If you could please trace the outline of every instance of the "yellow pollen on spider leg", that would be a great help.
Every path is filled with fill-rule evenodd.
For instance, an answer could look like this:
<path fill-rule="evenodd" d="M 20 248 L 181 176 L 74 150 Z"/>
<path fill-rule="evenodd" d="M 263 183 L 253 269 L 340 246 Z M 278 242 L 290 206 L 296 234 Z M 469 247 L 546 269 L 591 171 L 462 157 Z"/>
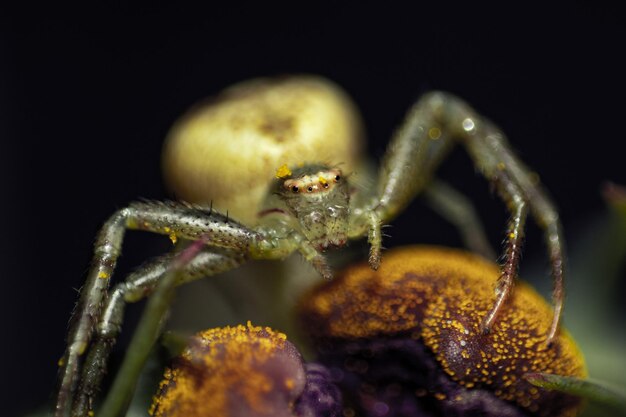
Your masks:
<path fill-rule="evenodd" d="M 85 352 L 88 346 L 89 345 L 85 342 L 83 342 L 79 344 L 77 350 L 76 350 L 78 354 L 82 356 Z"/>
<path fill-rule="evenodd" d="M 171 240 L 172 244 L 176 244 L 177 240 L 177 237 L 175 233 L 171 228 L 166 226 L 166 227 L 163 228 L 163 232 L 167 233 L 170 240 Z"/>
<path fill-rule="evenodd" d="M 110 278 L 110 274 L 104 271 L 100 271 L 98 275 L 98 278 L 102 279 L 106 279 Z"/>

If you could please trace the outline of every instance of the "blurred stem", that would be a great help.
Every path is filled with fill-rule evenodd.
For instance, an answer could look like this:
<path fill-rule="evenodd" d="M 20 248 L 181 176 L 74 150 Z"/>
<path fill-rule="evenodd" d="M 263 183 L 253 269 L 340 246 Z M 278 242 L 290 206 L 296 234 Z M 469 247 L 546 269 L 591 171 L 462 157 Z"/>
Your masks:
<path fill-rule="evenodd" d="M 620 276 L 620 272 L 626 258 L 626 191 L 611 184 L 606 186 L 603 193 L 608 205 L 607 213 L 597 221 L 594 227 L 578 241 L 583 242 L 573 254 L 571 271 L 572 281 L 572 290 L 569 296 L 572 305 L 584 306 L 584 309 L 578 309 L 570 311 L 571 317 L 575 319 L 570 324 L 571 328 L 590 329 L 597 333 L 599 327 L 604 330 L 611 330 L 614 326 L 615 317 L 611 307 L 618 291 Z"/>

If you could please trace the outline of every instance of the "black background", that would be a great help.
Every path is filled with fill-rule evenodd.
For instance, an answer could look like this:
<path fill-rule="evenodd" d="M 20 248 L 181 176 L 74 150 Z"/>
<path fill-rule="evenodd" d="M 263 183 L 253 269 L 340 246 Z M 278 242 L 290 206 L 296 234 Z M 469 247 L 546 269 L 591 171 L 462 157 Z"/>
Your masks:
<path fill-rule="evenodd" d="M 153 6 L 93 5 L 88 8 L 33 5 L 0 14 L 0 87 L 1 251 L 3 383 L 10 385 L 2 407 L 9 415 L 46 402 L 55 380 L 56 361 L 62 354 L 67 321 L 88 265 L 92 240 L 100 224 L 111 212 L 138 197 L 165 198 L 159 167 L 160 145 L 170 125 L 188 106 L 239 80 L 264 75 L 307 72 L 321 74 L 344 86 L 361 108 L 368 130 L 370 156 L 380 158 L 390 135 L 413 100 L 429 89 L 445 89 L 461 96 L 502 127 L 524 160 L 538 171 L 560 208 L 567 236 L 603 205 L 598 191 L 603 180 L 625 181 L 624 159 L 625 35 L 624 15 L 601 5 L 534 6 L 508 2 L 499 10 L 420 4 L 411 9 L 352 3 L 325 7 L 304 5 L 269 9 L 260 2 L 254 5 L 213 6 L 196 9 L 181 5 L 164 8 Z M 483 215 L 493 242 L 500 241 L 506 216 L 503 205 L 493 198 L 464 153 L 455 152 L 441 174 L 472 197 Z M 459 243 L 453 229 L 430 212 L 415 205 L 392 228 L 386 246 L 414 242 Z M 147 256 L 142 249 L 149 238 L 131 235 L 123 263 L 134 266 Z M 527 257 L 543 258 L 540 233 L 532 226 L 529 231 Z"/>

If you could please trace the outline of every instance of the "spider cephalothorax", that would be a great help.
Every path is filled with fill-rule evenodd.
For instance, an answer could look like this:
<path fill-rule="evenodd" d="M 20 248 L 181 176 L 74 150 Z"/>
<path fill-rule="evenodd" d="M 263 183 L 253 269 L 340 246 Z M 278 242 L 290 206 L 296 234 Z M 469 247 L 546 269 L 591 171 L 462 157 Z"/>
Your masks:
<path fill-rule="evenodd" d="M 225 201 L 237 207 L 229 216 L 218 213 L 231 207 L 217 204 L 217 210 L 187 203 L 139 201 L 117 211 L 105 223 L 96 239 L 93 262 L 72 321 L 66 353 L 61 361 L 61 380 L 55 412 L 56 417 L 89 415 L 111 349 L 121 329 L 124 305 L 155 293 L 152 299 L 166 306 L 168 298 L 159 289 L 162 282 L 181 284 L 236 268 L 249 259 L 282 259 L 297 251 L 323 278 L 333 277 L 323 251 L 344 245 L 348 240 L 366 237 L 370 247 L 369 266 L 376 270 L 381 262 L 382 226 L 392 221 L 419 194 L 426 196 L 441 213 L 459 227 L 469 247 L 486 257 L 493 257 L 470 203 L 458 192 L 435 178 L 436 170 L 455 143 L 464 146 L 480 172 L 490 182 L 511 213 L 503 256 L 504 261 L 490 308 L 477 326 L 486 334 L 494 325 L 512 290 L 520 259 L 526 219 L 530 213 L 544 233 L 554 282 L 554 316 L 549 329 L 539 336 L 549 345 L 558 333 L 563 297 L 563 240 L 558 213 L 536 177 L 512 152 L 503 133 L 488 120 L 477 114 L 468 104 L 451 94 L 440 92 L 427 93 L 411 107 L 401 128 L 395 132 L 372 186 L 352 189 L 337 165 L 351 157 L 359 146 L 336 137 L 341 133 L 358 135 L 359 129 L 345 127 L 359 117 L 342 112 L 351 106 L 343 94 L 329 94 L 329 84 L 308 76 L 247 83 L 234 89 L 245 94 L 226 95 L 212 104 L 207 114 L 186 121 L 192 141 L 174 141 L 165 150 L 177 158 L 193 152 L 204 165 L 208 156 L 213 157 L 217 182 L 198 173 L 199 187 L 218 184 L 231 193 Z M 181 263 L 172 252 L 150 261 L 109 290 L 109 286 L 126 231 L 132 229 L 159 233 L 194 249 Z M 215 136 L 206 150 L 198 151 L 194 146 L 202 130 L 197 125 L 208 121 Z M 150 321 L 156 334 L 165 311 L 158 310 Z M 294 149 L 278 153 L 277 144 L 294 143 L 298 140 Z M 173 182 L 184 183 L 188 176 L 186 171 Z M 271 171 L 284 162 L 288 162 L 277 171 L 272 182 Z M 321 115 L 332 123 L 318 123 L 316 117 Z M 233 184 L 243 184 L 246 192 L 242 194 Z M 165 279 L 174 268 L 177 279 Z M 262 145 L 267 154 L 260 156 L 257 147 Z M 248 157 L 246 163 L 237 159 Z M 199 165 L 185 164 L 196 169 Z"/>
<path fill-rule="evenodd" d="M 350 209 L 350 192 L 348 184 L 339 168 L 333 168 L 321 165 L 305 165 L 291 170 L 285 166 L 277 171 L 277 193 L 285 203 L 289 210 L 298 220 L 303 233 L 315 248 L 322 251 L 343 246 L 347 242 L 349 229 Z"/>

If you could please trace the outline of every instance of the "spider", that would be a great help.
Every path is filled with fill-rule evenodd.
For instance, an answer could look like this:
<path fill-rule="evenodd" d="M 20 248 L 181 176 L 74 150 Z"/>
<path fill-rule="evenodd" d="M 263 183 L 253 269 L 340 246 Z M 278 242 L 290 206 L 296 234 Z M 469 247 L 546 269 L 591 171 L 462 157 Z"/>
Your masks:
<path fill-rule="evenodd" d="M 495 302 L 483 318 L 481 327 L 484 332 L 489 332 L 511 292 L 520 260 L 526 217 L 530 213 L 545 233 L 554 284 L 554 317 L 545 341 L 549 345 L 558 331 L 563 301 L 563 240 L 559 217 L 554 206 L 532 173 L 511 150 L 503 133 L 459 98 L 445 92 L 431 92 L 421 97 L 409 110 L 404 122 L 392 137 L 373 187 L 365 187 L 353 184 L 351 173 L 338 163 L 324 163 L 325 159 L 295 162 L 278 165 L 272 178 L 255 174 L 249 184 L 244 181 L 226 184 L 236 192 L 239 185 L 245 189 L 261 183 L 266 196 L 252 210 L 258 214 L 241 222 L 211 207 L 179 202 L 140 201 L 116 211 L 104 224 L 95 241 L 93 261 L 72 319 L 66 351 L 60 363 L 60 381 L 55 410 L 55 417 L 87 414 L 92 407 L 92 398 L 105 371 L 107 358 L 121 328 L 125 304 L 137 301 L 152 294 L 176 257 L 174 253 L 164 255 L 142 266 L 109 291 L 109 286 L 126 230 L 141 230 L 168 236 L 179 243 L 195 242 L 195 253 L 179 266 L 176 285 L 236 268 L 250 259 L 282 259 L 297 251 L 324 279 L 331 279 L 333 273 L 323 252 L 345 246 L 349 240 L 366 237 L 370 247 L 368 262 L 373 270 L 381 264 L 382 227 L 393 219 L 419 194 L 424 194 L 461 228 L 470 247 L 487 256 L 492 256 L 461 196 L 434 177 L 435 171 L 452 147 L 458 143 L 464 146 L 480 172 L 494 188 L 510 212 L 501 272 L 496 288 Z M 273 95 L 285 83 L 307 83 L 303 77 L 268 81 L 263 87 Z M 288 136 L 290 125 L 277 117 L 270 125 Z M 235 98 L 244 102 L 260 94 L 254 87 Z M 300 111 L 311 99 L 306 94 L 296 100 L 294 111 Z"/>

